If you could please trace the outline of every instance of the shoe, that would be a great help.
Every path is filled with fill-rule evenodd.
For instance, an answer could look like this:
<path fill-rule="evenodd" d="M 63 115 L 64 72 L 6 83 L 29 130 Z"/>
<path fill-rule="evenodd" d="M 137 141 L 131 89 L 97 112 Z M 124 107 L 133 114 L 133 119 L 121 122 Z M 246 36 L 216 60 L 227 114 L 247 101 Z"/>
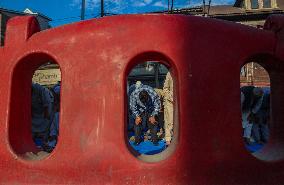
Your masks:
<path fill-rule="evenodd" d="M 49 144 L 44 144 L 43 148 L 43 152 L 44 151 L 48 153 L 51 153 L 52 152 L 54 148 L 48 145 Z"/>
<path fill-rule="evenodd" d="M 137 146 L 141 143 L 139 142 L 134 142 L 134 145 Z"/>
<path fill-rule="evenodd" d="M 147 138 L 149 137 L 145 135 L 144 137 L 144 141 L 148 141 L 149 138 Z"/>
<path fill-rule="evenodd" d="M 171 141 L 166 141 L 166 144 L 167 146 L 171 144 Z"/>
<path fill-rule="evenodd" d="M 160 135 L 158 135 L 158 139 L 163 140 L 165 136 L 165 134 L 163 133 Z"/>
<path fill-rule="evenodd" d="M 141 143 L 141 140 L 137 141 L 136 142 L 135 140 L 134 145 L 137 146 Z"/>
<path fill-rule="evenodd" d="M 244 141 L 246 145 L 252 145 L 254 143 L 249 139 L 251 138 L 244 138 Z"/>
<path fill-rule="evenodd" d="M 135 136 L 131 136 L 129 139 L 129 141 L 135 141 Z"/>

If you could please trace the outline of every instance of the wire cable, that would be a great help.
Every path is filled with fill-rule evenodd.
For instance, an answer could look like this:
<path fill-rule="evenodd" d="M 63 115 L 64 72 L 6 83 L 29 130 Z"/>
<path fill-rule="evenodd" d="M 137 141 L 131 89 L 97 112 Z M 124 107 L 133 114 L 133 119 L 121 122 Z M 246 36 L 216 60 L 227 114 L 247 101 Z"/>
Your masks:
<path fill-rule="evenodd" d="M 76 19 L 80 19 L 82 17 L 80 16 L 70 16 L 72 17 L 67 17 L 56 19 L 51 20 L 50 22 L 56 22 L 68 20 Z M 99 14 L 86 14 L 85 17 L 97 16 Z"/>

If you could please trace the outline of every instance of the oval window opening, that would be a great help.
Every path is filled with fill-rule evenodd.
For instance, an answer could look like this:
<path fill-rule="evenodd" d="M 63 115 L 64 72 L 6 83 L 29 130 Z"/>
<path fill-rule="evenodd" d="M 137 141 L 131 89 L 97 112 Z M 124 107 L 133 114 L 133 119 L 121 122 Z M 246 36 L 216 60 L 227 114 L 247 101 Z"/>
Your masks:
<path fill-rule="evenodd" d="M 55 148 L 58 140 L 59 132 L 59 121 L 60 99 L 60 90 L 61 74 L 59 65 L 50 57 L 44 54 L 33 54 L 22 59 L 17 65 L 14 70 L 12 82 L 10 111 L 9 132 L 9 137 L 10 145 L 16 155 L 27 160 L 39 160 L 48 156 Z"/>
<path fill-rule="evenodd" d="M 252 153 L 256 152 L 262 149 L 267 143 L 269 139 L 270 127 L 270 117 L 271 112 L 270 103 L 270 78 L 268 72 L 259 63 L 251 62 L 246 64 L 241 68 L 240 77 L 241 105 L 242 119 L 243 137 L 246 149 Z"/>
<path fill-rule="evenodd" d="M 170 149 L 176 138 L 177 128 L 176 119 L 174 119 L 174 106 L 176 108 L 174 94 L 174 79 L 171 70 L 167 68 L 164 64 L 156 61 L 146 61 L 148 62 L 140 63 L 130 70 L 127 80 L 128 112 L 127 133 L 129 145 L 133 148 L 137 156 L 149 156 L 164 153 L 163 151 L 169 147 Z"/>
<path fill-rule="evenodd" d="M 31 100 L 32 108 L 32 138 L 38 149 L 48 153 L 52 152 L 55 147 L 57 143 L 59 132 L 59 121 L 60 99 L 61 73 L 58 65 L 53 62 L 49 62 L 39 67 L 34 73 L 32 80 L 32 102 Z"/>

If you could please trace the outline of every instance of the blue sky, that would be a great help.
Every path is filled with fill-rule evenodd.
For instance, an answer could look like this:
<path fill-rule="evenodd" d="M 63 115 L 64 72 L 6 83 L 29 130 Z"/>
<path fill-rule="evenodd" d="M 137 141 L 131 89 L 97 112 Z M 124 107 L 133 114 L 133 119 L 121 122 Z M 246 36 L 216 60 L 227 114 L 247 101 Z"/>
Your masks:
<path fill-rule="evenodd" d="M 51 18 L 53 21 L 50 22 L 52 26 L 58 26 L 64 24 L 75 22 L 80 20 L 81 4 L 82 0 L 0 0 L 0 7 L 2 8 L 20 11 L 22 11 L 28 8 L 34 12 L 39 12 Z M 127 14 L 148 12 L 160 10 L 166 10 L 168 5 L 168 0 L 104 0 L 105 8 L 105 13 L 116 14 Z M 86 19 L 94 18 L 99 16 L 100 12 L 100 0 L 86 0 Z M 178 8 L 191 7 L 201 5 L 202 0 L 174 0 L 174 8 Z M 235 0 L 212 0 L 212 4 L 215 5 L 233 4 Z M 207 4 L 209 0 L 206 0 Z"/>

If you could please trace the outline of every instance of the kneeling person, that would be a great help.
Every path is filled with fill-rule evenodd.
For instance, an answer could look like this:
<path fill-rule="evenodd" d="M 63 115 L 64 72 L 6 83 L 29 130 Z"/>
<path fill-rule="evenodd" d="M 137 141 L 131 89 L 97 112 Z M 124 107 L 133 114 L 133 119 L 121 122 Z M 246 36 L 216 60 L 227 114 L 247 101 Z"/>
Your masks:
<path fill-rule="evenodd" d="M 157 135 L 158 125 L 156 118 L 161 107 L 161 103 L 158 95 L 154 90 L 152 87 L 145 85 L 141 84 L 131 93 L 130 98 L 130 109 L 132 113 L 132 116 L 135 120 L 134 128 L 135 136 L 135 145 L 137 145 L 141 142 L 141 138 L 143 131 L 146 131 L 146 126 L 150 129 L 151 135 L 151 139 L 154 145 L 158 145 L 158 139 Z"/>

